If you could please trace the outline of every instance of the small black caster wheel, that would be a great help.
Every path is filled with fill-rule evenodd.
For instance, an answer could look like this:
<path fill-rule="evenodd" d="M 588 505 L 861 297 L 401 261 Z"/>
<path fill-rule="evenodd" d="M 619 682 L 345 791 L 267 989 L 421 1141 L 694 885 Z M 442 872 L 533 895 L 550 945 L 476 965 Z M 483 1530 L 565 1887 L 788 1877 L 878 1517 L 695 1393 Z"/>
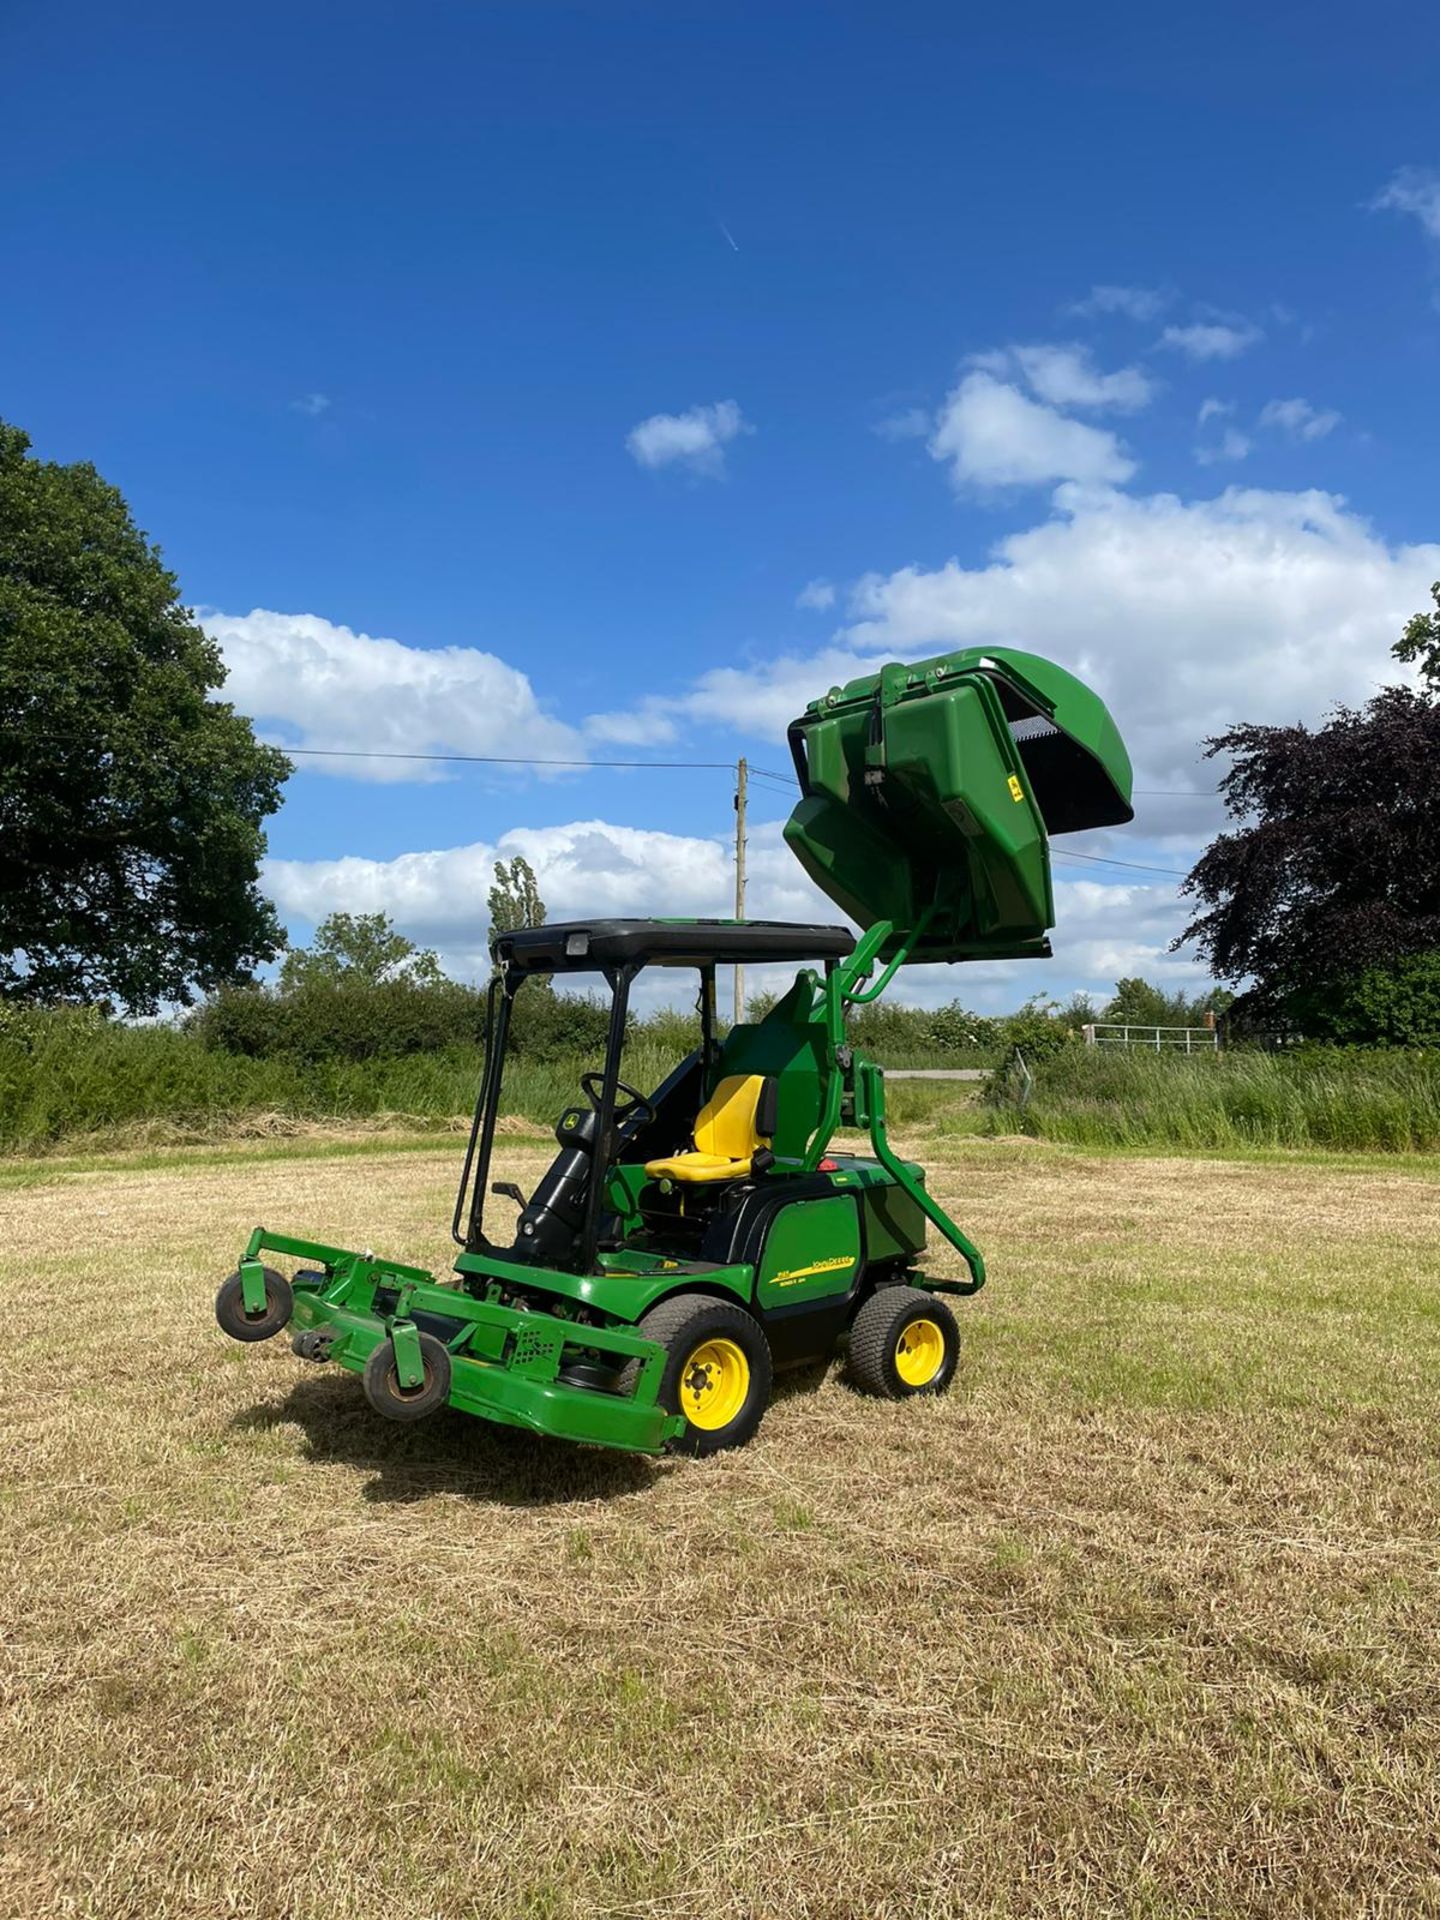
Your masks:
<path fill-rule="evenodd" d="M 422 1331 L 418 1338 L 424 1373 L 423 1381 L 417 1387 L 407 1389 L 401 1385 L 392 1341 L 386 1339 L 372 1351 L 365 1364 L 362 1375 L 362 1389 L 372 1409 L 387 1419 L 402 1423 L 412 1423 L 426 1417 L 448 1402 L 452 1371 L 449 1352 L 437 1338 Z"/>
<path fill-rule="evenodd" d="M 289 1282 L 276 1269 L 262 1268 L 266 1303 L 262 1312 L 248 1313 L 244 1301 L 241 1276 L 238 1270 L 227 1277 L 218 1290 L 215 1302 L 216 1319 L 223 1332 L 239 1342 L 253 1342 L 265 1340 L 279 1333 L 290 1321 L 293 1310 L 293 1295 Z"/>

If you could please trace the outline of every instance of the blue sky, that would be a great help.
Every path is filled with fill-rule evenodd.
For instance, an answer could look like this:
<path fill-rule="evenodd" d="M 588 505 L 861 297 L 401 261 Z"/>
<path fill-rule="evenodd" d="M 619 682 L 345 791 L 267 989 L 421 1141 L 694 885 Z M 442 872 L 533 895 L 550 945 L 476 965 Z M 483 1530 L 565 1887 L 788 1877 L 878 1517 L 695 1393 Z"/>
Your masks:
<path fill-rule="evenodd" d="M 12 5 L 0 10 L 0 408 L 51 459 L 90 458 L 123 489 L 225 648 L 234 696 L 273 738 L 316 746 L 681 760 L 679 772 L 509 773 L 302 760 L 271 833 L 270 884 L 297 936 L 331 906 L 382 906 L 464 972 L 483 966 L 485 883 L 496 846 L 531 853 L 555 912 L 726 910 L 729 782 L 702 760 L 784 767 L 783 720 L 814 691 L 877 662 L 985 640 L 1048 651 L 1101 685 L 1132 745 L 1141 797 L 1133 828 L 1058 844 L 1102 858 L 1184 869 L 1218 820 L 1198 739 L 1233 719 L 1310 719 L 1390 678 L 1387 646 L 1440 572 L 1433 457 L 1440 336 L 1440 152 L 1432 108 L 1440 35 L 1431 7 L 998 8 L 652 4 L 190 8 Z M 1136 972 L 1190 978 L 1165 947 L 1183 916 L 1166 875 L 1061 860 L 1056 961 L 915 979 L 914 992 L 996 1006 Z M 783 793 L 756 786 L 752 911 L 808 915 L 816 903 L 777 840 Z"/>

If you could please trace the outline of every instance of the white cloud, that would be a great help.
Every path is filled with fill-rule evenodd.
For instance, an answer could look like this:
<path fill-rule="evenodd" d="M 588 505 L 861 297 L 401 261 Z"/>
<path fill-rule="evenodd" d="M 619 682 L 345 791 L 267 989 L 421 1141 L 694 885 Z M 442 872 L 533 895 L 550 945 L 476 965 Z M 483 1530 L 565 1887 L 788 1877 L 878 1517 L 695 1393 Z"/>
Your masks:
<path fill-rule="evenodd" d="M 1343 417 L 1337 411 L 1316 409 L 1307 399 L 1297 398 L 1269 401 L 1260 412 L 1259 422 L 1262 427 L 1274 427 L 1301 441 L 1313 441 L 1328 435 Z"/>
<path fill-rule="evenodd" d="M 1236 358 L 1263 338 L 1261 331 L 1249 323 L 1231 324 L 1216 322 L 1203 322 L 1185 326 L 1168 326 L 1163 331 L 1159 344 L 1177 349 L 1193 360 L 1203 362 Z"/>
<path fill-rule="evenodd" d="M 1197 414 L 1197 425 L 1203 425 L 1212 418 L 1226 416 L 1234 411 L 1233 403 L 1211 397 L 1203 400 Z"/>
<path fill-rule="evenodd" d="M 1390 546 L 1336 495 L 1232 488 L 1211 500 L 1185 502 L 1167 493 L 1146 498 L 1062 488 L 1054 517 L 999 542 L 989 565 L 968 569 L 955 560 L 933 571 L 913 567 L 861 580 L 853 599 L 863 617 L 841 637 L 861 672 L 877 659 L 920 657 L 946 649 L 994 643 L 1033 649 L 1072 668 L 1110 703 L 1146 786 L 1170 785 L 1176 776 L 1208 786 L 1214 776 L 1198 765 L 1199 741 L 1236 721 L 1315 719 L 1337 701 L 1359 701 L 1400 673 L 1388 649 L 1440 573 L 1440 545 Z M 846 674 L 833 656 L 809 680 L 810 692 Z"/>
<path fill-rule="evenodd" d="M 1195 449 L 1195 458 L 1200 465 L 1211 465 L 1223 462 L 1237 462 L 1246 458 L 1253 447 L 1250 437 L 1232 426 L 1225 428 L 1218 443 L 1198 445 Z"/>
<path fill-rule="evenodd" d="M 1121 315 L 1142 322 L 1154 320 L 1174 296 L 1162 289 L 1122 285 L 1093 285 L 1087 298 L 1072 304 L 1067 311 L 1078 317 Z"/>
<path fill-rule="evenodd" d="M 292 745 L 325 749 L 377 749 L 392 753 L 456 753 L 547 758 L 584 757 L 584 746 L 575 731 L 544 712 L 526 675 L 490 653 L 467 647 L 420 648 L 356 632 L 313 614 L 288 614 L 259 609 L 241 617 L 201 608 L 199 621 L 220 647 L 229 674 L 222 696 L 267 729 L 279 727 Z M 353 777 L 386 780 L 440 777 L 416 763 L 345 759 L 308 763 L 314 768 Z"/>
<path fill-rule="evenodd" d="M 943 406 L 928 447 L 934 459 L 951 462 L 951 478 L 957 488 L 1047 484 L 1059 480 L 1072 480 L 1094 485 L 1125 481 L 1135 472 L 1135 464 L 1113 433 L 1067 418 L 982 370 L 967 373 Z"/>
<path fill-rule="evenodd" d="M 291 409 L 311 418 L 317 418 L 330 409 L 333 403 L 327 395 L 319 392 L 310 392 L 289 402 Z"/>
<path fill-rule="evenodd" d="M 900 441 L 925 438 L 931 430 L 932 417 L 926 409 L 919 407 L 911 407 L 885 417 L 876 422 L 872 429 L 877 436 L 890 441 Z"/>
<path fill-rule="evenodd" d="M 264 868 L 264 888 L 286 918 L 314 922 L 335 911 L 388 913 L 407 936 L 439 950 L 457 974 L 474 976 L 486 971 L 486 922 L 476 914 L 493 881 L 494 861 L 522 854 L 533 867 L 551 920 L 592 917 L 725 916 L 734 911 L 733 841 L 727 836 L 688 836 L 588 819 L 553 827 L 512 829 L 497 841 L 401 855 L 394 859 L 270 860 Z M 809 880 L 783 843 L 778 820 L 752 826 L 747 852 L 747 908 L 752 917 L 836 923 L 841 916 Z"/>
<path fill-rule="evenodd" d="M 733 844 L 728 836 L 685 836 L 589 819 L 554 827 L 513 829 L 498 841 L 403 854 L 393 859 L 271 860 L 263 884 L 287 921 L 313 923 L 332 912 L 385 912 L 412 940 L 437 949 L 452 976 L 478 978 L 488 972 L 487 927 L 475 910 L 492 885 L 494 861 L 523 854 L 534 869 L 551 919 L 684 915 L 725 917 L 733 908 Z M 907 968 L 893 988 L 896 1000 L 933 1005 L 957 997 L 976 1007 L 1009 1008 L 1034 992 L 1065 994 L 1079 984 L 1107 990 L 1126 973 L 1174 979 L 1199 978 L 1193 963 L 1168 954 L 1168 944 L 1186 917 L 1173 889 L 1164 883 L 1110 885 L 1057 866 L 1056 962 Z M 809 880 L 784 844 L 779 819 L 752 826 L 748 862 L 748 909 L 754 917 L 836 924 L 843 916 Z M 656 979 L 650 997 L 689 997 L 690 982 Z M 751 988 L 782 984 L 755 974 Z"/>
<path fill-rule="evenodd" d="M 1009 351 L 1032 390 L 1041 400 L 1057 407 L 1113 408 L 1122 411 L 1137 411 L 1149 404 L 1155 392 L 1153 380 L 1138 367 L 1128 366 L 1111 373 L 1101 373 L 1086 347 L 1070 344 L 1014 345 Z"/>
<path fill-rule="evenodd" d="M 824 611 L 834 606 L 837 596 L 837 590 L 832 582 L 822 578 L 816 578 L 807 583 L 796 597 L 796 606 L 802 609 Z"/>
<path fill-rule="evenodd" d="M 1440 171 L 1407 166 L 1398 171 L 1370 204 L 1371 210 L 1395 210 L 1415 217 L 1430 239 L 1440 241 Z"/>
<path fill-rule="evenodd" d="M 699 476 L 717 478 L 724 473 L 726 446 L 741 435 L 755 432 L 734 400 L 723 400 L 711 405 L 698 405 L 681 414 L 656 414 L 642 421 L 627 436 L 626 446 L 635 460 L 643 467 L 654 469 L 677 463 Z"/>
<path fill-rule="evenodd" d="M 634 709 L 595 714 L 585 720 L 585 732 L 594 741 L 608 745 L 640 746 L 665 744 L 674 740 L 677 730 L 671 706 L 661 698 L 651 696 Z"/>
<path fill-rule="evenodd" d="M 816 695 L 894 659 L 913 659 L 968 646 L 1011 645 L 1056 659 L 1096 686 L 1112 707 L 1138 767 L 1137 786 L 1178 790 L 1175 808 L 1144 802 L 1142 827 L 1192 840 L 1212 819 L 1184 814 L 1186 786 L 1213 793 L 1214 773 L 1200 762 L 1200 741 L 1236 721 L 1316 720 L 1337 701 L 1358 702 L 1401 675 L 1389 647 L 1440 576 L 1440 545 L 1389 545 L 1338 496 L 1318 491 L 1290 493 L 1235 487 L 1204 501 L 1062 486 L 1051 516 L 998 542 L 986 564 L 910 568 L 863 577 L 850 597 L 858 618 L 816 651 L 771 654 L 710 670 L 663 706 L 676 720 L 776 739 Z M 1129 842 L 1102 848 L 1127 858 Z"/>

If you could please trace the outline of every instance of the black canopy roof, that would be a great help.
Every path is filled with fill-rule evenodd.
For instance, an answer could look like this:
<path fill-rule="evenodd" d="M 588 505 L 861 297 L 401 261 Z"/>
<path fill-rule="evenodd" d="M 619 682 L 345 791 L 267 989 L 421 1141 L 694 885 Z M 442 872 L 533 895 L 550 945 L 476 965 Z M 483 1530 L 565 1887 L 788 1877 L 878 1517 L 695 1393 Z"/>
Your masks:
<path fill-rule="evenodd" d="M 852 951 L 855 937 L 847 927 L 709 919 L 681 920 L 604 920 L 549 924 L 497 934 L 491 946 L 498 966 L 528 972 L 582 972 L 620 965 L 688 966 L 840 958 Z"/>

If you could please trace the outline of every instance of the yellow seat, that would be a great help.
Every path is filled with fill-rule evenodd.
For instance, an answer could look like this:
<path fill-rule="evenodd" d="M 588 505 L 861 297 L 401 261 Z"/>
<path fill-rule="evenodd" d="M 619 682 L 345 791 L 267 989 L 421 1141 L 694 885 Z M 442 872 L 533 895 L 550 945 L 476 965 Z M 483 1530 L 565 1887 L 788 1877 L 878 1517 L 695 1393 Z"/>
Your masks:
<path fill-rule="evenodd" d="M 754 1153 L 770 1141 L 758 1131 L 757 1113 L 767 1081 L 760 1075 L 734 1075 L 723 1078 L 696 1118 L 693 1150 L 646 1163 L 645 1172 L 649 1178 L 669 1178 L 689 1184 L 738 1178 L 749 1174 Z"/>

